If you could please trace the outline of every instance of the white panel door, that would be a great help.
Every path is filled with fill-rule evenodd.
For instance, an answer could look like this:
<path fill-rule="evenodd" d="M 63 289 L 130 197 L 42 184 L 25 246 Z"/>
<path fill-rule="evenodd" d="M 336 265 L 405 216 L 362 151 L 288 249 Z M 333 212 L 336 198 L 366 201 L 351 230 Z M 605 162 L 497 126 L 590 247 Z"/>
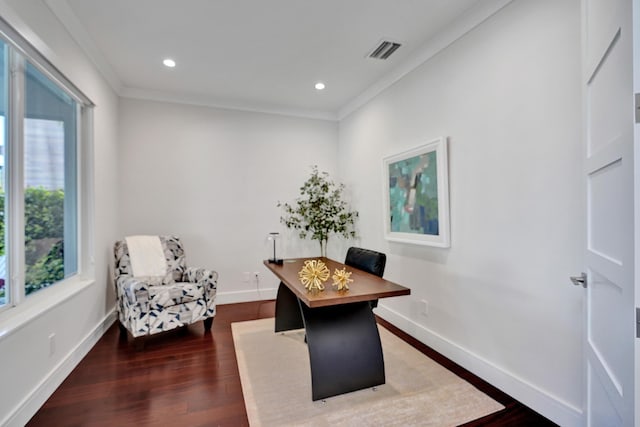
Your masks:
<path fill-rule="evenodd" d="M 633 0 L 633 52 L 634 64 L 633 68 L 634 92 L 636 95 L 636 116 L 634 134 L 634 138 L 635 142 L 634 146 L 635 192 L 635 203 L 636 207 L 635 220 L 635 248 L 640 248 L 640 0 Z M 636 427 L 640 427 L 640 325 L 636 325 L 635 356 L 635 423 Z M 636 251 L 635 258 L 636 262 L 635 267 L 636 280 L 635 281 L 635 304 L 637 313 L 640 306 L 640 279 L 637 278 L 640 273 L 640 251 Z M 638 314 L 635 321 L 640 321 L 640 317 Z"/>
<path fill-rule="evenodd" d="M 585 170 L 587 193 L 587 243 L 586 254 L 587 282 L 585 308 L 585 425 L 590 426 L 633 426 L 635 401 L 634 347 L 635 343 L 634 240 L 634 180 L 633 61 L 632 0 L 583 0 L 583 56 L 584 134 L 586 146 Z"/>

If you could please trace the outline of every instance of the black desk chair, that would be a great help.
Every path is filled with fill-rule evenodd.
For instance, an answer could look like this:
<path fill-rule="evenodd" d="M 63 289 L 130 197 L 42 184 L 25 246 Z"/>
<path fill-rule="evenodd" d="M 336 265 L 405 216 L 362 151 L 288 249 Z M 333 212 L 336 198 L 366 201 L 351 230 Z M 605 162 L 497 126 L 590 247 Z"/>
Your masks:
<path fill-rule="evenodd" d="M 379 277 L 383 276 L 386 263 L 386 254 L 367 249 L 354 247 L 350 247 L 347 252 L 346 258 L 344 263 L 345 265 L 359 269 L 375 275 Z M 371 307 L 376 308 L 379 301 L 375 300 L 371 302 Z"/>

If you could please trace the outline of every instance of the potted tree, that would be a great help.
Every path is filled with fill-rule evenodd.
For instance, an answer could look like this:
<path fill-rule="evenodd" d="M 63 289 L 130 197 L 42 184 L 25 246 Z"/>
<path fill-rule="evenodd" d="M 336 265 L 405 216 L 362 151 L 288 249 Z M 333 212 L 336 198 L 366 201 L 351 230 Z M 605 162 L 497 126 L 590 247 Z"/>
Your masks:
<path fill-rule="evenodd" d="M 313 166 L 311 175 L 300 188 L 300 195 L 293 204 L 278 202 L 278 207 L 282 207 L 284 213 L 279 220 L 288 228 L 298 230 L 300 239 L 308 237 L 319 242 L 321 251 L 321 256 L 326 257 L 327 244 L 329 236 L 333 234 L 347 238 L 356 238 L 355 222 L 359 212 L 350 210 L 347 203 L 343 198 L 344 184 L 337 184 L 331 180 L 327 172 L 319 172 L 317 166 Z"/>

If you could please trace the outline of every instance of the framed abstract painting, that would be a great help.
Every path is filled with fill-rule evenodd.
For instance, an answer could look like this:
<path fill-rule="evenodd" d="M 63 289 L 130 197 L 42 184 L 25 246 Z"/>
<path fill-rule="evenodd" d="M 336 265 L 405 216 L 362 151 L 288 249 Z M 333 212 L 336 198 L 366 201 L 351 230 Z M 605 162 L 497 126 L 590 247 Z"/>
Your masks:
<path fill-rule="evenodd" d="M 384 221 L 385 239 L 392 241 L 440 247 L 450 247 L 447 142 L 446 138 L 442 137 L 408 151 L 384 158 L 383 163 L 384 175 Z"/>

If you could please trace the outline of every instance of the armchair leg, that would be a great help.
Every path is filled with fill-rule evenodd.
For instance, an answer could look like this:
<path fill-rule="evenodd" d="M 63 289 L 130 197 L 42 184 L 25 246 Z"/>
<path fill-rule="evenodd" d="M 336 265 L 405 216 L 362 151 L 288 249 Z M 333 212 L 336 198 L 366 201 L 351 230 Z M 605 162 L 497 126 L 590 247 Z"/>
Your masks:
<path fill-rule="evenodd" d="M 213 317 L 210 317 L 203 320 L 204 328 L 205 332 L 210 331 L 212 327 L 213 319 Z"/>
<path fill-rule="evenodd" d="M 120 334 L 126 336 L 127 332 L 128 332 L 125 326 L 118 320 L 118 323 Z"/>

